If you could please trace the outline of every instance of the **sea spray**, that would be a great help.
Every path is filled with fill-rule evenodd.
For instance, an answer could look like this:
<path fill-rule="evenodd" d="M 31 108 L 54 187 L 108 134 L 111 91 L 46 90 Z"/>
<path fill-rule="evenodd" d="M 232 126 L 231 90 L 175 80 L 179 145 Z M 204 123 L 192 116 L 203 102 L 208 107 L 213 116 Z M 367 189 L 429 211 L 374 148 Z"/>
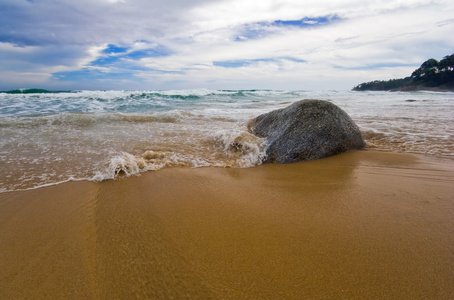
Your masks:
<path fill-rule="evenodd" d="M 377 150 L 426 154 L 450 159 L 454 158 L 454 93 L 414 92 L 390 93 L 386 92 L 315 91 L 225 90 L 220 91 L 200 89 L 196 90 L 152 91 L 82 91 L 63 93 L 0 94 L 0 182 L 0 191 L 25 189 L 72 180 L 103 180 L 176 166 L 195 167 L 251 167 L 262 163 L 267 145 L 261 140 L 248 133 L 245 125 L 251 119 L 261 114 L 284 107 L 302 99 L 316 99 L 329 100 L 347 112 L 359 127 L 369 146 Z"/>
<path fill-rule="evenodd" d="M 154 171 L 169 167 L 191 167 L 195 168 L 212 166 L 217 167 L 225 167 L 246 168 L 255 166 L 261 164 L 266 154 L 266 145 L 265 140 L 257 137 L 248 132 L 237 129 L 238 130 L 228 131 L 220 130 L 214 133 L 206 139 L 204 147 L 200 146 L 197 152 L 198 156 L 191 154 L 177 151 L 173 152 L 169 152 L 148 150 L 139 155 L 134 155 L 126 152 L 122 152 L 110 158 L 108 165 L 101 170 L 98 170 L 91 180 L 100 181 L 121 177 L 135 175 L 148 171 Z"/>
<path fill-rule="evenodd" d="M 266 156 L 266 143 L 265 139 L 260 138 L 246 131 L 232 130 L 234 131 L 220 130 L 212 135 L 213 140 L 222 147 L 225 155 L 229 158 L 229 163 L 224 166 L 245 168 L 260 165 Z"/>

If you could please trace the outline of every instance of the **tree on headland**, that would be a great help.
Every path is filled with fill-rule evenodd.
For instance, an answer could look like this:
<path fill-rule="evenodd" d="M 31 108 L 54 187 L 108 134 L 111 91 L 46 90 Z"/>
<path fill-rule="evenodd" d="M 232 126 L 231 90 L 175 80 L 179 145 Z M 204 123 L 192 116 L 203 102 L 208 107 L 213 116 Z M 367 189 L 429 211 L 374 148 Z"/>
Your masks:
<path fill-rule="evenodd" d="M 353 90 L 357 91 L 376 90 L 374 91 L 401 90 L 406 90 L 429 89 L 437 88 L 443 90 L 454 90 L 454 54 L 443 57 L 441 61 L 431 58 L 426 61 L 408 77 L 401 79 L 393 79 L 385 81 L 378 81 L 378 80 L 370 82 L 362 83 L 354 87 Z"/>
<path fill-rule="evenodd" d="M 439 62 L 433 58 L 428 60 L 422 64 L 420 68 L 416 69 L 412 74 L 411 77 L 414 82 L 425 85 L 429 87 L 434 87 L 439 86 L 444 84 L 448 84 L 454 80 L 454 54 L 445 57 Z"/>
<path fill-rule="evenodd" d="M 353 90 L 360 91 L 367 91 L 365 90 L 374 91 L 380 91 L 391 90 L 396 89 L 411 82 L 411 78 L 409 77 L 405 77 L 407 78 L 399 79 L 393 79 L 385 81 L 381 81 L 377 80 L 369 82 L 362 83 L 354 87 Z"/>

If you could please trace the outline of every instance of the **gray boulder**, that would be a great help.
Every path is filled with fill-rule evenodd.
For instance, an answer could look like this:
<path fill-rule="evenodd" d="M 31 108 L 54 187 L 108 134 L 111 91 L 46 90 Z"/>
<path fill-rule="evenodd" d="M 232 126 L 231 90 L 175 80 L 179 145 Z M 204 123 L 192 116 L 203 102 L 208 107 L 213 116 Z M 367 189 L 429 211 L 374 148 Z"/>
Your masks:
<path fill-rule="evenodd" d="M 345 112 L 335 105 L 327 101 L 317 100 L 303 100 L 292 104 L 286 108 L 273 111 L 259 116 L 249 122 L 248 126 L 248 130 L 257 136 L 266 138 L 268 144 L 266 162 L 288 163 L 318 159 L 341 153 L 348 150 L 365 148 L 365 144 L 364 140 L 358 127 L 349 116 Z"/>

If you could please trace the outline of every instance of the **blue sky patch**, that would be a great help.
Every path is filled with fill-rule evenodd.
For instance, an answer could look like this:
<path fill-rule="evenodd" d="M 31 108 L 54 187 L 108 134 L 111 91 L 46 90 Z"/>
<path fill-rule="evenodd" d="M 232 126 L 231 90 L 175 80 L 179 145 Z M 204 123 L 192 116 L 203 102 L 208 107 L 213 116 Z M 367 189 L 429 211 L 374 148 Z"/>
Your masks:
<path fill-rule="evenodd" d="M 182 72 L 151 69 L 144 66 L 138 63 L 139 59 L 150 57 L 160 57 L 170 55 L 171 53 L 168 49 L 160 45 L 141 50 L 131 51 L 132 47 L 110 44 L 101 52 L 101 56 L 89 63 L 88 67 L 85 67 L 79 70 L 73 71 L 53 73 L 53 79 L 61 81 L 82 81 L 107 80 L 127 79 L 132 77 L 136 71 L 144 71 L 157 74 L 180 73 Z M 108 71 L 101 70 L 95 67 L 107 68 Z"/>
<path fill-rule="evenodd" d="M 246 66 L 262 62 L 279 62 L 283 60 L 294 61 L 292 62 L 303 63 L 307 62 L 304 60 L 289 57 L 281 57 L 277 58 L 270 58 L 254 59 L 236 60 L 218 61 L 214 61 L 212 65 L 227 68 L 237 68 Z"/>
<path fill-rule="evenodd" d="M 141 50 L 135 51 L 129 53 L 124 56 L 126 58 L 135 60 L 138 59 L 149 57 L 159 57 L 166 56 L 170 55 L 170 51 L 164 47 L 158 46 L 158 47 L 150 49 Z"/>
<path fill-rule="evenodd" d="M 299 20 L 277 20 L 272 23 L 273 26 L 285 26 L 298 27 L 305 28 L 309 27 L 320 26 L 330 24 L 341 19 L 341 18 L 336 15 L 327 15 L 329 16 L 325 16 L 313 18 L 306 17 Z"/>
<path fill-rule="evenodd" d="M 104 72 L 100 70 L 96 69 L 82 68 L 84 69 L 73 71 L 61 72 L 53 73 L 53 79 L 60 81 L 76 81 L 83 82 L 99 80 L 107 80 L 130 79 L 135 75 L 135 71 L 145 71 L 149 73 L 156 74 L 185 74 L 181 71 L 171 71 L 155 69 L 152 69 L 140 66 L 128 66 L 127 68 L 119 69 L 114 69 L 109 72 Z"/>
<path fill-rule="evenodd" d="M 85 68 L 80 70 L 75 71 L 61 72 L 53 73 L 53 79 L 60 81 L 77 81 L 81 82 L 85 81 L 104 80 L 129 79 L 134 76 L 134 71 L 139 70 L 131 68 L 128 70 L 123 70 L 119 72 L 103 72 L 99 70 L 93 69 L 89 69 Z M 175 71 L 169 71 L 153 69 L 147 69 L 145 68 L 141 70 L 150 72 L 149 73 L 161 74 L 178 73 L 182 73 Z"/>
<path fill-rule="evenodd" d="M 103 50 L 102 53 L 107 54 L 114 54 L 123 53 L 127 52 L 129 48 L 127 47 L 122 47 L 111 44 L 109 44 L 106 49 Z"/>
<path fill-rule="evenodd" d="M 120 59 L 120 56 L 103 56 L 105 57 L 101 57 L 96 60 L 92 61 L 90 64 L 90 66 L 103 66 L 103 67 L 107 66 L 111 66 L 115 63 Z"/>
<path fill-rule="evenodd" d="M 171 53 L 168 49 L 162 46 L 157 46 L 152 48 L 133 51 L 127 52 L 132 48 L 125 46 L 117 46 L 110 43 L 102 52 L 103 55 L 89 64 L 91 66 L 107 67 L 111 67 L 115 66 L 119 64 L 123 64 L 124 61 L 129 60 L 138 60 L 143 58 L 152 57 L 160 57 L 170 55 Z"/>
<path fill-rule="evenodd" d="M 240 34 L 234 37 L 234 40 L 239 42 L 244 41 L 248 41 L 246 40 L 261 38 L 266 36 L 270 34 L 269 26 L 257 26 L 257 24 L 254 24 L 254 26 L 250 25 L 246 25 L 243 30 L 241 30 Z"/>
<path fill-rule="evenodd" d="M 99 70 L 91 69 L 82 69 L 77 71 L 61 72 L 53 73 L 53 78 L 57 80 L 64 81 L 89 81 L 101 79 L 116 79 L 131 78 L 131 72 L 113 73 L 106 73 Z"/>
<path fill-rule="evenodd" d="M 367 64 L 369 65 L 347 67 L 341 66 L 335 66 L 333 67 L 337 69 L 352 70 L 371 70 L 385 68 L 405 67 L 416 67 L 418 66 L 413 64 L 397 63 L 379 63 L 375 64 Z"/>
<path fill-rule="evenodd" d="M 239 42 L 244 41 L 251 39 L 261 38 L 266 36 L 272 33 L 276 28 L 289 27 L 294 27 L 305 28 L 316 27 L 330 24 L 342 19 L 336 15 L 326 15 L 328 16 L 315 17 L 313 18 L 307 17 L 297 20 L 276 20 L 272 22 L 262 22 L 250 24 L 246 24 L 244 28 L 239 35 L 235 36 L 234 40 Z"/>

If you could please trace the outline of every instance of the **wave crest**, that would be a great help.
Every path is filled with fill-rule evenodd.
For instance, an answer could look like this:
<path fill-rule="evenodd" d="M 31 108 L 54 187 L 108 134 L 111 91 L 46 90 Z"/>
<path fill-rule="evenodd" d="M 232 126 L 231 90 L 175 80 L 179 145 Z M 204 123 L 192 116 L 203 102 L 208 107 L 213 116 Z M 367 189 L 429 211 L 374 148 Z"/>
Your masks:
<path fill-rule="evenodd" d="M 265 140 L 257 137 L 248 132 L 239 130 L 227 131 L 222 130 L 215 133 L 206 140 L 206 144 L 198 145 L 196 151 L 169 152 L 148 150 L 140 155 L 134 155 L 125 151 L 112 157 L 103 171 L 97 171 L 91 180 L 96 181 L 100 181 L 135 175 L 148 171 L 154 171 L 169 167 L 174 167 L 178 166 L 195 168 L 212 166 L 217 167 L 223 167 L 246 168 L 260 165 L 266 156 L 266 145 Z"/>
<path fill-rule="evenodd" d="M 233 131 L 221 130 L 211 135 L 214 142 L 223 148 L 223 153 L 226 155 L 227 161 L 231 161 L 230 166 L 244 168 L 260 165 L 266 156 L 266 144 L 265 140 L 254 135 L 246 131 Z"/>

